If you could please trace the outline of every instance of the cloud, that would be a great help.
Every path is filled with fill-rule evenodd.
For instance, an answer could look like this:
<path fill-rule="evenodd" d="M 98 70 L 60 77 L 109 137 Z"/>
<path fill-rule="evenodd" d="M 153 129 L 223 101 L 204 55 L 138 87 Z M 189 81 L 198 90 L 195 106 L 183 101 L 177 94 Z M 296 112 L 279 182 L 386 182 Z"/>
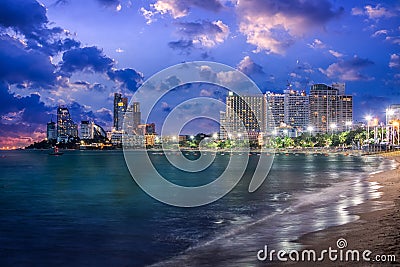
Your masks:
<path fill-rule="evenodd" d="M 363 7 L 365 8 L 360 8 L 356 7 L 352 9 L 352 15 L 359 16 L 366 16 L 370 19 L 374 19 L 374 20 L 382 18 L 388 18 L 395 17 L 396 13 L 391 10 L 389 10 L 382 5 L 378 3 L 375 7 L 371 5 L 367 5 Z"/>
<path fill-rule="evenodd" d="M 168 103 L 164 101 L 165 102 L 161 102 L 161 107 L 163 111 L 169 113 L 172 109 L 172 108 Z"/>
<path fill-rule="evenodd" d="M 28 83 L 37 86 L 47 87 L 55 82 L 56 78 L 54 73 L 55 67 L 51 62 L 50 57 L 38 51 L 27 49 L 25 45 L 18 40 L 12 38 L 7 35 L 0 35 L 0 81 L 6 81 L 10 84 L 17 84 Z"/>
<path fill-rule="evenodd" d="M 40 130 L 50 118 L 51 108 L 45 106 L 43 102 L 40 101 L 40 97 L 38 94 L 34 94 L 24 97 L 19 96 L 9 92 L 9 86 L 4 82 L 0 82 L 0 136 L 2 137 L 0 140 L 0 147 L 7 146 L 23 146 L 34 141 L 37 141 L 36 137 L 43 139 L 44 135 L 40 133 Z"/>
<path fill-rule="evenodd" d="M 73 47 L 80 46 L 79 42 L 70 38 L 70 33 L 59 27 L 49 27 L 49 22 L 46 13 L 46 8 L 35 0 L 2 0 L 0 3 L 0 28 L 11 29 L 20 35 L 18 38 L 26 44 L 27 48 L 36 50 L 51 55 L 53 55 L 61 51 L 67 50 Z"/>
<path fill-rule="evenodd" d="M 135 92 L 138 88 L 143 82 L 143 74 L 129 68 L 125 69 L 117 70 L 112 70 L 107 73 L 110 79 L 113 81 L 121 83 L 124 87 L 133 92 Z"/>
<path fill-rule="evenodd" d="M 373 37 L 377 37 L 381 35 L 388 35 L 388 30 L 383 29 L 381 30 L 375 31 L 375 33 L 371 36 Z"/>
<path fill-rule="evenodd" d="M 307 45 L 310 47 L 314 49 L 321 49 L 326 48 L 326 46 L 322 41 L 318 39 L 314 39 L 313 43 Z"/>
<path fill-rule="evenodd" d="M 390 57 L 389 67 L 392 68 L 394 68 L 399 69 L 400 67 L 400 55 L 396 54 L 392 54 Z"/>
<path fill-rule="evenodd" d="M 93 46 L 91 47 L 75 48 L 65 52 L 62 57 L 62 62 L 60 68 L 61 72 L 65 75 L 70 77 L 73 72 L 81 71 L 85 71 L 103 73 L 107 72 L 114 64 L 113 60 L 104 55 L 102 51 L 96 47 Z"/>
<path fill-rule="evenodd" d="M 319 70 L 329 78 L 338 78 L 344 81 L 366 81 L 374 79 L 361 73 L 360 74 L 360 70 L 365 69 L 364 68 L 374 64 L 375 63 L 368 59 L 364 59 L 357 57 L 359 56 L 355 56 L 349 60 L 340 60 L 339 62 L 331 64 L 326 70 L 319 68 Z"/>
<path fill-rule="evenodd" d="M 188 51 L 194 47 L 194 44 L 192 40 L 180 40 L 178 41 L 173 41 L 168 43 L 168 46 L 173 49 L 176 50 L 188 50 Z"/>
<path fill-rule="evenodd" d="M 189 49 L 195 46 L 205 47 L 210 48 L 222 43 L 225 41 L 229 34 L 229 27 L 221 21 L 216 21 L 212 22 L 206 21 L 202 21 L 200 22 L 187 22 L 177 23 L 178 28 L 177 32 L 182 38 L 180 41 L 170 42 L 169 45 L 171 48 L 178 49 Z"/>
<path fill-rule="evenodd" d="M 142 7 L 141 11 L 143 15 L 146 19 L 148 24 L 152 23 L 154 20 L 154 16 L 158 14 L 163 15 L 168 14 L 175 19 L 187 16 L 192 8 L 195 7 L 203 9 L 208 11 L 212 11 L 217 12 L 223 8 L 222 4 L 217 0 L 159 0 L 154 4 L 150 5 L 150 11 Z"/>
<path fill-rule="evenodd" d="M 11 27 L 25 35 L 28 36 L 37 31 L 43 30 L 45 26 L 44 25 L 48 22 L 46 14 L 46 10 L 44 6 L 40 4 L 35 0 L 2 0 L 0 3 L 0 24 L 4 27 Z"/>
<path fill-rule="evenodd" d="M 335 51 L 331 49 L 329 51 L 330 54 L 337 58 L 340 58 L 344 56 L 342 53 Z"/>
<path fill-rule="evenodd" d="M 343 8 L 334 11 L 330 2 L 325 0 L 243 0 L 238 2 L 237 6 L 237 10 L 239 22 L 239 31 L 246 36 L 248 43 L 256 46 L 255 52 L 259 52 L 264 51 L 268 53 L 284 54 L 287 48 L 294 43 L 296 39 L 308 33 L 313 29 L 323 29 L 324 25 L 331 20 L 340 16 L 343 12 Z"/>
<path fill-rule="evenodd" d="M 254 62 L 249 56 L 245 56 L 240 62 L 237 66 L 237 69 L 249 76 L 253 75 L 254 74 L 265 74 L 262 67 Z"/>

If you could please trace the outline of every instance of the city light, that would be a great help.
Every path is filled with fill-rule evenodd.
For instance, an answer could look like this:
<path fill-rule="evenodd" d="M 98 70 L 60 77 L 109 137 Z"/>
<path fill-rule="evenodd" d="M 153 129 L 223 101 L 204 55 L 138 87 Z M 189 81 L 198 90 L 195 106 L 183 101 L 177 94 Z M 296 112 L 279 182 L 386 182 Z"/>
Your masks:
<path fill-rule="evenodd" d="M 330 128 L 334 130 L 335 129 L 337 128 L 337 125 L 333 123 L 333 124 L 330 125 Z"/>
<path fill-rule="evenodd" d="M 372 117 L 371 115 L 367 115 L 365 118 L 365 119 L 367 122 L 367 139 L 369 144 L 370 133 L 370 129 L 369 128 L 371 119 L 372 121 Z"/>
<path fill-rule="evenodd" d="M 392 109 L 387 109 L 386 111 L 388 116 L 393 116 L 395 113 L 396 112 Z"/>
<path fill-rule="evenodd" d="M 347 121 L 346 124 L 346 126 L 351 126 L 352 124 L 352 122 L 351 121 Z"/>

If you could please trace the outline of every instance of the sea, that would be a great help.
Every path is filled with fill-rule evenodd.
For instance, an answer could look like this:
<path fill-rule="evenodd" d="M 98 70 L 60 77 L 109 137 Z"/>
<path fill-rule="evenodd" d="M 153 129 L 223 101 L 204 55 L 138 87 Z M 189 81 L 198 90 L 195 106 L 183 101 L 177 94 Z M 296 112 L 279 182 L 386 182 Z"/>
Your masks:
<path fill-rule="evenodd" d="M 134 181 L 126 165 L 122 151 L 88 151 L 68 150 L 59 156 L 50 156 L 48 151 L 33 150 L 0 151 L 0 266 L 258 266 L 257 252 L 266 245 L 272 249 L 301 249 L 300 244 L 294 241 L 304 234 L 353 221 L 358 218 L 348 209 L 370 199 L 379 198 L 379 185 L 367 180 L 370 174 L 384 171 L 396 167 L 393 161 L 375 156 L 356 156 L 336 154 L 276 154 L 271 170 L 261 187 L 252 194 L 247 191 L 252 168 L 257 165 L 259 156 L 256 152 L 249 155 L 248 169 L 236 187 L 221 199 L 208 205 L 192 208 L 175 207 L 160 202 L 147 195 Z M 190 177 L 193 185 L 209 183 L 211 173 L 220 173 L 229 160 L 230 153 L 218 154 L 205 173 L 200 172 Z M 149 152 L 152 163 L 161 172 L 168 173 L 170 182 L 185 183 L 185 176 L 172 170 L 164 152 Z M 186 156 L 195 158 L 198 152 L 188 151 Z"/>

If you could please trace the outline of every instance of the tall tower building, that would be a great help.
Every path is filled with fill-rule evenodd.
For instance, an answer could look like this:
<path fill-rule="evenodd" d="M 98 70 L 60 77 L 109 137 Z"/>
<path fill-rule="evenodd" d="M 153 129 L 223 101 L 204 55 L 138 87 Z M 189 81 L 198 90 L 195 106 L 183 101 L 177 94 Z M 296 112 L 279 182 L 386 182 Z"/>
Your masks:
<path fill-rule="evenodd" d="M 338 129 L 341 131 L 346 131 L 350 129 L 351 129 L 353 122 L 353 96 L 349 95 L 339 95 L 339 114 Z"/>
<path fill-rule="evenodd" d="M 316 132 L 323 133 L 327 133 L 331 129 L 330 127 L 338 124 L 338 114 L 339 104 L 338 89 L 328 86 L 324 84 L 315 84 L 311 86 L 310 95 L 310 122 Z"/>
<path fill-rule="evenodd" d="M 78 137 L 78 128 L 77 124 L 74 123 L 70 116 L 70 114 L 68 108 L 59 106 L 57 110 L 57 137 L 59 138 Z"/>
<path fill-rule="evenodd" d="M 281 126 L 282 123 L 285 123 L 285 95 L 281 94 L 271 93 L 273 92 L 267 92 L 266 95 L 266 127 L 268 132 L 272 132 L 274 131 Z"/>
<path fill-rule="evenodd" d="M 345 131 L 352 122 L 353 120 L 353 96 L 345 94 L 345 84 L 336 83 L 331 86 L 323 84 L 316 84 L 311 87 L 310 96 L 310 124 L 314 127 L 316 132 L 326 133 L 332 130 Z"/>
<path fill-rule="evenodd" d="M 256 138 L 261 133 L 265 132 L 266 126 L 266 121 L 265 117 L 266 111 L 265 99 L 264 95 L 244 95 L 240 96 L 233 93 L 234 92 L 229 92 L 226 101 L 226 112 L 220 115 L 225 117 L 221 119 L 221 127 L 220 131 L 225 138 L 228 134 L 235 135 L 239 135 L 245 132 L 249 135 L 249 138 Z"/>
<path fill-rule="evenodd" d="M 56 123 L 52 121 L 48 123 L 47 124 L 47 140 L 56 140 L 57 138 L 57 132 Z"/>
<path fill-rule="evenodd" d="M 122 97 L 122 95 L 118 93 L 115 93 L 114 96 L 114 120 L 113 125 L 114 129 L 118 131 L 122 130 L 124 117 L 125 113 L 127 110 L 128 103 L 128 99 L 124 97 Z"/>
<path fill-rule="evenodd" d="M 129 105 L 126 110 L 124 114 L 124 121 L 125 125 L 124 126 L 124 130 L 129 134 L 139 134 L 138 127 L 140 125 L 141 119 L 140 105 L 139 102 L 133 102 L 133 104 Z"/>
<path fill-rule="evenodd" d="M 301 92 L 290 89 L 284 91 L 284 120 L 285 124 L 294 128 L 300 131 L 304 131 L 309 125 L 309 116 L 310 112 L 309 105 L 309 97 L 307 96 L 305 91 L 301 91 Z"/>

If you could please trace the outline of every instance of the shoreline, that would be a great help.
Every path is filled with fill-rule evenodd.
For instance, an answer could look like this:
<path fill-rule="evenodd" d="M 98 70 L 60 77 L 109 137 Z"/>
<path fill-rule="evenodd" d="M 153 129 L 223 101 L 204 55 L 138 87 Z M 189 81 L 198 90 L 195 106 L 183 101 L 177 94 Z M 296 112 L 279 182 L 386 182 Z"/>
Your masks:
<path fill-rule="evenodd" d="M 321 251 L 330 247 L 333 249 L 338 249 L 337 244 L 338 239 L 343 238 L 347 241 L 347 246 L 344 250 L 356 250 L 361 251 L 370 250 L 372 253 L 370 258 L 374 258 L 377 255 L 395 255 L 397 262 L 367 262 L 362 260 L 350 262 L 336 262 L 327 260 L 327 255 L 324 261 L 320 262 L 288 262 L 284 263 L 274 262 L 279 266 L 285 265 L 294 266 L 327 266 L 342 266 L 346 265 L 357 266 L 400 266 L 400 156 L 398 152 L 394 152 L 379 155 L 396 161 L 397 165 L 396 169 L 370 174 L 368 180 L 370 182 L 380 186 L 378 190 L 382 195 L 376 199 L 371 199 L 357 206 L 349 208 L 350 214 L 359 216 L 357 220 L 343 225 L 335 226 L 315 232 L 308 233 L 293 241 L 302 245 L 304 250 L 315 250 L 319 256 Z"/>

